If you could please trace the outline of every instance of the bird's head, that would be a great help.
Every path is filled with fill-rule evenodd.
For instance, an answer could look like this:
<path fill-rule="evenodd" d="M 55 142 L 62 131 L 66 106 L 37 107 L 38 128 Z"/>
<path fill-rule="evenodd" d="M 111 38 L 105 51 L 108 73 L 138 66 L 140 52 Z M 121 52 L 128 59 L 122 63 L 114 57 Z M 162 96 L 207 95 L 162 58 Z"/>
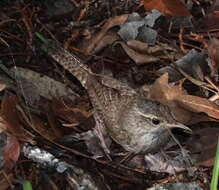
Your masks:
<path fill-rule="evenodd" d="M 164 130 L 166 129 L 179 128 L 185 130 L 192 131 L 188 127 L 182 124 L 175 119 L 173 114 L 168 107 L 164 105 L 154 101 L 146 99 L 141 99 L 136 103 L 137 107 L 136 111 L 140 122 L 143 126 L 144 124 L 146 128 L 150 128 L 152 131 L 159 128 Z"/>

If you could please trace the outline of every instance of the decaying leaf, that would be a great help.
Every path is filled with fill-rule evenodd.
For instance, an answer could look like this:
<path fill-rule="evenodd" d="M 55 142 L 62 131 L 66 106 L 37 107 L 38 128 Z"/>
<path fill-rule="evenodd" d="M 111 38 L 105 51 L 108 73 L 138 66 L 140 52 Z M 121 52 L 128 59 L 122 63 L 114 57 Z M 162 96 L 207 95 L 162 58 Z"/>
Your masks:
<path fill-rule="evenodd" d="M 63 132 L 63 130 L 61 130 L 60 125 L 60 124 L 57 119 L 57 118 L 53 112 L 50 105 L 45 105 L 47 106 L 46 113 L 48 122 L 52 130 L 56 137 L 60 137 L 64 135 Z"/>
<path fill-rule="evenodd" d="M 219 40 L 215 38 L 214 38 L 210 39 L 210 40 L 208 44 L 208 54 L 211 59 L 210 62 L 212 64 L 209 64 L 211 71 L 211 76 L 215 76 L 216 73 L 217 75 L 217 70 L 219 66 Z"/>
<path fill-rule="evenodd" d="M 191 154 L 194 158 L 195 162 L 195 165 L 199 166 L 203 166 L 210 167 L 214 164 L 214 160 L 216 151 L 217 144 L 219 136 L 219 129 L 215 127 L 207 127 L 209 128 L 197 129 L 199 130 L 194 130 L 193 134 L 190 138 L 186 143 L 186 145 Z"/>
<path fill-rule="evenodd" d="M 174 48 L 168 45 L 169 44 L 160 43 L 158 45 L 150 46 L 149 47 L 148 43 L 143 42 L 136 40 L 129 40 L 128 42 L 127 40 L 127 45 L 134 50 L 135 50 L 141 53 L 151 54 L 156 55 L 160 55 L 165 54 L 162 52 L 167 51 L 171 51 L 176 52 L 178 51 Z"/>
<path fill-rule="evenodd" d="M 7 128 L 6 123 L 2 117 L 0 115 L 0 133 L 6 130 Z"/>
<path fill-rule="evenodd" d="M 0 189 L 2 190 L 6 190 L 10 187 L 10 183 L 9 185 L 8 181 L 12 181 L 14 177 L 13 175 L 15 175 L 11 172 L 10 174 L 7 174 L 7 178 L 4 177 L 6 176 L 1 175 L 0 178 Z"/>
<path fill-rule="evenodd" d="M 190 15 L 189 11 L 188 10 L 183 3 L 179 0 L 148 0 L 144 0 L 144 8 L 147 10 L 151 10 L 156 9 L 163 13 L 164 15 L 171 16 L 185 16 Z"/>
<path fill-rule="evenodd" d="M 33 137 L 28 134 L 23 128 L 22 118 L 18 110 L 17 111 L 17 106 L 19 105 L 17 97 L 15 95 L 12 95 L 8 96 L 4 96 L 1 106 L 1 114 L 6 124 L 6 130 L 10 132 L 13 136 L 18 137 L 19 140 L 21 140 L 29 142 L 33 142 L 32 139 Z"/>
<path fill-rule="evenodd" d="M 194 49 L 192 49 L 185 55 L 176 61 L 175 64 L 185 72 L 189 75 L 195 78 L 202 81 L 204 78 L 204 77 L 208 70 L 208 65 L 206 59 L 207 55 L 203 52 L 199 52 Z M 179 80 L 185 77 L 176 69 L 175 69 L 174 65 L 168 65 L 158 70 L 159 75 L 160 74 L 165 74 L 163 73 L 168 72 L 169 76 L 169 81 L 171 82 Z"/>
<path fill-rule="evenodd" d="M 218 29 L 219 27 L 219 11 L 214 11 L 214 12 L 210 14 L 203 18 L 202 23 L 202 24 L 201 28 L 205 30 L 206 31 L 210 30 L 211 29 Z"/>
<path fill-rule="evenodd" d="M 16 137 L 9 135 L 7 135 L 7 143 L 5 148 L 4 149 L 3 157 L 4 159 L 4 168 L 8 170 L 12 169 L 14 166 L 19 157 L 20 153 L 20 145 Z"/>
<path fill-rule="evenodd" d="M 55 134 L 53 130 L 51 128 L 46 122 L 41 119 L 37 117 L 32 116 L 32 121 L 30 127 L 36 132 L 44 138 L 50 141 L 52 141 L 56 138 L 59 137 L 59 136 Z"/>
<path fill-rule="evenodd" d="M 157 26 L 156 25 L 156 23 L 162 23 L 163 19 L 162 20 L 163 15 L 157 10 L 153 10 L 152 13 L 149 14 L 143 18 L 138 13 L 134 13 L 130 14 L 127 20 L 124 24 L 120 25 L 120 29 L 118 32 L 119 36 L 121 37 L 123 41 L 138 40 L 147 43 L 151 45 L 155 45 L 157 37 L 157 32 L 153 27 Z"/>
<path fill-rule="evenodd" d="M 93 112 L 93 110 L 88 108 L 85 102 L 81 99 L 77 101 L 80 104 L 72 106 L 68 104 L 63 101 L 60 101 L 56 99 L 54 99 L 51 108 L 55 116 L 56 116 L 68 122 L 69 123 L 63 124 L 63 126 L 72 128 L 79 125 L 80 123 L 85 121 L 87 119 L 92 116 Z"/>
<path fill-rule="evenodd" d="M 126 53 L 137 65 L 141 65 L 149 63 L 156 62 L 162 59 L 169 59 L 169 57 L 175 57 L 176 51 L 175 49 L 171 47 L 166 44 L 160 44 L 152 46 L 150 46 L 146 43 L 136 40 L 127 41 L 127 44 L 121 41 L 114 44 L 120 44 Z M 165 53 L 167 50 L 169 54 L 169 56 L 167 57 Z"/>
<path fill-rule="evenodd" d="M 185 161 L 185 159 L 182 153 L 176 151 L 174 155 L 172 151 L 171 153 L 170 151 L 169 156 L 167 151 L 165 154 L 166 154 L 166 156 L 165 156 L 162 154 L 160 152 L 153 155 L 151 154 L 147 154 L 144 156 L 148 167 L 150 170 L 158 172 L 163 172 L 173 174 L 178 173 L 184 171 L 189 167 Z M 168 155 L 169 159 L 171 156 L 171 159 L 167 160 L 166 159 L 167 155 Z"/>
<path fill-rule="evenodd" d="M 115 26 L 121 25 L 123 23 L 127 20 L 128 16 L 128 14 L 124 14 L 124 15 L 117 16 L 110 19 L 106 22 L 102 28 L 102 29 L 97 35 L 92 38 L 87 47 L 86 50 L 87 53 L 91 53 L 100 41 L 106 34 L 109 29 Z"/>
<path fill-rule="evenodd" d="M 95 53 L 95 54 L 102 50 L 103 49 L 107 46 L 108 46 L 112 44 L 117 40 L 119 39 L 119 36 L 116 34 L 108 34 L 104 36 L 99 42 L 96 46 L 94 50 L 93 49 L 93 53 Z"/>
<path fill-rule="evenodd" d="M 143 54 L 139 53 L 132 49 L 128 47 L 125 43 L 121 42 L 117 42 L 123 47 L 124 50 L 128 55 L 137 65 L 141 65 L 147 63 L 155 62 L 160 60 L 159 57 L 151 56 L 152 55 Z"/>
<path fill-rule="evenodd" d="M 51 100 L 54 96 L 63 97 L 65 96 L 73 100 L 74 100 L 75 96 L 77 96 L 74 91 L 73 91 L 68 87 L 64 84 L 49 77 L 33 71 L 32 70 L 19 67 L 18 67 L 11 69 L 16 75 L 16 79 L 21 81 L 18 81 L 18 84 L 21 84 L 20 88 L 22 88 L 22 93 L 20 94 L 24 93 L 25 97 L 26 100 L 35 101 L 39 101 L 41 95 L 43 97 Z"/>
<path fill-rule="evenodd" d="M 0 91 L 4 90 L 6 88 L 6 84 L 2 83 L 0 83 Z"/>
<path fill-rule="evenodd" d="M 217 119 L 219 119 L 219 107 L 217 106 L 212 102 L 204 98 L 203 98 L 196 96 L 189 95 L 185 92 L 178 86 L 170 86 L 168 83 L 168 74 L 166 73 L 156 80 L 154 84 L 151 88 L 149 93 L 149 97 L 166 105 L 172 110 L 177 120 L 185 124 L 198 122 L 206 120 L 208 122 L 209 118 L 203 116 L 201 117 L 197 117 L 201 120 L 197 121 L 194 121 L 194 119 L 197 119 L 196 114 L 199 113 L 199 114 L 204 113 L 208 115 L 210 117 Z"/>

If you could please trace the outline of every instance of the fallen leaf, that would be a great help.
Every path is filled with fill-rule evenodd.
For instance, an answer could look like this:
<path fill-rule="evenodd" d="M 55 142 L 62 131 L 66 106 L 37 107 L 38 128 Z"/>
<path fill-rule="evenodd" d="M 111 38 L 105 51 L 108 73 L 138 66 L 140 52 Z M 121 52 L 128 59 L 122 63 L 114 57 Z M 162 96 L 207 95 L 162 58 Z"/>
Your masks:
<path fill-rule="evenodd" d="M 6 130 L 7 128 L 6 123 L 2 117 L 0 115 L 0 133 Z"/>
<path fill-rule="evenodd" d="M 96 54 L 102 50 L 107 46 L 111 45 L 112 44 L 116 41 L 119 40 L 119 36 L 118 35 L 113 33 L 114 34 L 108 34 L 103 37 L 96 46 L 94 50 L 93 51 L 94 54 Z"/>
<path fill-rule="evenodd" d="M 117 44 L 120 44 L 129 57 L 138 65 L 140 65 L 148 63 L 155 62 L 160 60 L 159 57 L 157 57 L 150 55 L 140 53 L 132 49 L 125 44 L 126 43 L 121 42 L 117 42 Z"/>
<path fill-rule="evenodd" d="M 215 38 L 214 38 L 210 39 L 210 40 L 208 44 L 208 49 L 207 47 L 209 57 L 211 58 L 209 66 L 210 66 L 211 72 L 211 76 L 215 76 L 217 74 L 217 70 L 219 65 L 219 40 Z"/>
<path fill-rule="evenodd" d="M 18 110 L 17 111 L 17 106 L 19 105 L 17 97 L 15 95 L 12 95 L 8 96 L 4 96 L 1 106 L 1 115 L 5 122 L 6 130 L 11 134 L 16 137 L 20 140 L 29 142 L 33 143 L 32 139 L 33 137 L 28 134 L 23 128 L 22 118 Z"/>
<path fill-rule="evenodd" d="M 185 124 L 189 124 L 198 122 L 203 121 L 208 121 L 211 119 L 203 115 L 201 116 L 196 114 L 200 114 L 204 113 L 208 115 L 210 117 L 217 119 L 219 119 L 219 107 L 217 106 L 212 102 L 204 98 L 198 97 L 199 96 L 188 95 L 184 90 L 183 92 L 180 86 L 170 86 L 168 83 L 168 73 L 166 73 L 156 80 L 154 84 L 151 88 L 149 92 L 149 98 L 150 98 L 168 106 L 172 111 L 174 114 L 177 120 Z"/>
<path fill-rule="evenodd" d="M 105 23 L 101 30 L 98 34 L 94 36 L 88 44 L 86 50 L 87 53 L 91 53 L 100 41 L 106 34 L 109 29 L 115 26 L 121 25 L 122 24 L 127 20 L 128 16 L 128 14 L 124 14 L 124 15 L 117 16 L 110 19 Z"/>
<path fill-rule="evenodd" d="M 4 162 L 4 168 L 8 170 L 12 169 L 14 166 L 19 157 L 20 153 L 20 145 L 16 137 L 7 134 L 7 142 L 6 146 L 4 150 L 3 156 Z"/>
<path fill-rule="evenodd" d="M 45 121 L 41 118 L 34 115 L 31 116 L 31 120 L 29 120 L 28 116 L 27 116 L 22 107 L 18 105 L 17 108 L 19 111 L 20 116 L 26 123 L 27 126 L 31 128 L 36 132 L 46 139 L 50 141 L 52 141 L 56 138 L 59 136 L 55 134 Z"/>
<path fill-rule="evenodd" d="M 136 40 L 129 40 L 128 42 L 127 40 L 127 45 L 134 50 L 139 52 L 142 53 L 152 54 L 159 55 L 164 54 L 164 51 L 171 51 L 176 52 L 178 51 L 169 45 L 164 43 L 160 43 L 156 45 L 150 46 L 149 47 L 148 43 L 143 42 Z"/>
<path fill-rule="evenodd" d="M 58 137 L 52 130 L 48 124 L 40 118 L 32 116 L 31 119 L 32 119 L 31 121 L 31 125 L 28 127 L 30 127 L 36 132 L 44 138 L 50 141 L 52 141 L 56 138 Z"/>
<path fill-rule="evenodd" d="M 203 18 L 201 25 L 201 28 L 207 32 L 208 32 L 208 30 L 214 29 L 214 30 L 219 28 L 219 11 L 214 11 L 214 12 L 210 14 Z"/>
<path fill-rule="evenodd" d="M 127 46 L 136 52 L 136 53 L 129 52 L 131 53 L 129 54 L 128 50 L 127 52 L 125 47 L 125 49 L 124 49 L 129 56 L 132 58 L 131 55 L 135 56 L 134 57 L 133 59 L 137 64 L 137 61 L 142 61 L 142 64 L 151 62 L 155 62 L 161 59 L 165 59 L 169 60 L 171 57 L 171 59 L 175 59 L 177 56 L 177 50 L 167 44 L 163 43 L 159 43 L 155 45 L 151 46 L 147 43 L 136 40 L 131 40 L 127 41 Z M 166 52 L 168 52 L 168 56 L 167 57 Z M 142 59 L 137 58 L 139 57 L 142 57 Z M 135 57 L 136 55 L 136 59 Z"/>
<path fill-rule="evenodd" d="M 190 137 L 186 143 L 186 146 L 191 153 L 192 156 L 194 154 L 195 165 L 198 166 L 203 166 L 210 167 L 214 164 L 214 160 L 216 152 L 217 144 L 219 136 L 219 129 L 215 127 L 207 127 L 209 128 L 205 128 L 196 130 L 193 131 L 193 135 Z"/>
<path fill-rule="evenodd" d="M 58 117 L 68 122 L 68 123 L 63 124 L 63 126 L 71 128 L 73 128 L 76 126 L 77 126 L 83 122 L 84 122 L 93 115 L 93 111 L 82 98 L 79 98 L 77 99 L 78 105 L 72 105 L 63 101 L 61 101 L 57 99 L 53 99 L 53 103 L 52 104 L 51 109 L 56 117 Z"/>
<path fill-rule="evenodd" d="M 196 113 L 201 112 L 206 113 L 207 115 L 216 119 L 219 119 L 219 107 L 217 106 L 212 102 L 204 98 L 203 98 L 196 96 L 188 95 L 184 95 L 181 97 L 177 98 L 177 102 L 178 102 L 180 106 L 184 107 L 184 108 Z"/>
<path fill-rule="evenodd" d="M 209 69 L 208 68 L 208 64 L 206 60 L 207 55 L 203 52 L 199 52 L 194 49 L 192 49 L 185 55 L 176 61 L 175 64 L 179 67 L 185 72 L 192 77 L 199 80 L 203 81 L 204 79 L 204 77 L 207 73 Z M 158 70 L 159 75 L 160 74 L 165 74 L 163 73 L 168 72 L 169 76 L 169 81 L 171 82 L 175 82 L 185 77 L 173 67 L 175 66 L 173 65 L 168 65 Z"/>
<path fill-rule="evenodd" d="M 177 120 L 183 123 L 185 123 L 189 122 L 192 118 L 192 116 L 190 112 L 178 106 L 176 101 L 175 101 L 177 96 L 184 94 L 186 92 L 180 91 L 182 90 L 177 87 L 173 87 L 169 86 L 168 81 L 168 74 L 166 73 L 159 78 L 158 78 L 150 89 L 149 92 L 149 98 L 158 101 L 163 104 L 168 106 L 171 109 L 175 116 Z"/>
<path fill-rule="evenodd" d="M 2 91 L 6 88 L 6 84 L 2 83 L 0 83 L 0 91 Z"/>
<path fill-rule="evenodd" d="M 12 172 L 8 174 L 7 172 L 7 176 L 6 174 L 7 178 L 3 175 L 0 176 L 0 188 L 1 190 L 5 190 L 9 189 L 10 185 L 8 182 L 13 180 L 14 178 L 13 174 L 14 176 L 14 172 Z"/>
<path fill-rule="evenodd" d="M 128 42 L 127 40 L 127 45 L 134 50 L 139 52 L 142 53 L 148 53 L 149 46 L 148 43 L 143 42 L 136 40 L 129 40 Z"/>
<path fill-rule="evenodd" d="M 60 137 L 64 135 L 63 132 L 60 127 L 60 123 L 57 119 L 52 111 L 50 106 L 48 106 L 48 112 L 46 113 L 48 122 L 52 130 L 56 137 Z"/>
<path fill-rule="evenodd" d="M 186 16 L 190 15 L 189 11 L 188 10 L 184 4 L 179 0 L 144 0 L 144 8 L 147 10 L 151 10 L 156 9 L 158 10 L 162 13 L 167 16 Z"/>
<path fill-rule="evenodd" d="M 50 100 L 55 96 L 61 97 L 65 97 L 65 96 L 73 100 L 76 96 L 75 92 L 73 91 L 64 84 L 51 78 L 47 76 L 31 70 L 20 67 L 16 67 L 16 68 L 9 69 L 16 74 L 16 81 L 17 79 L 19 84 L 22 83 L 22 89 L 18 88 L 17 92 L 21 95 L 25 94 L 25 100 L 32 105 L 38 105 L 38 104 L 40 100 L 40 96 Z"/>
<path fill-rule="evenodd" d="M 160 18 L 162 17 L 161 13 L 159 11 L 155 10 L 153 10 L 151 14 L 149 14 L 144 18 L 143 18 L 139 15 L 136 13 L 134 13 L 130 14 L 127 20 L 124 24 L 120 25 L 120 28 L 118 32 L 119 36 L 121 37 L 123 41 L 135 40 L 139 40 L 143 42 L 149 43 L 150 45 L 154 45 L 156 42 L 158 32 L 154 29 L 153 28 L 156 22 L 156 20 L 161 20 Z"/>

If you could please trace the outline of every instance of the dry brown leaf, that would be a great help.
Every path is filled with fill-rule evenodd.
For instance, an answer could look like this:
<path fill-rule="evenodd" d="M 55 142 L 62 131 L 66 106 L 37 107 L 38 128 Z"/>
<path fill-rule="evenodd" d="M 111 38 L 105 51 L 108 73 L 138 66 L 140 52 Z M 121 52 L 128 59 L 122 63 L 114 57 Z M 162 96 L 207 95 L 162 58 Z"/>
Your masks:
<path fill-rule="evenodd" d="M 211 64 L 209 64 L 211 71 L 211 76 L 215 76 L 216 73 L 217 75 L 217 70 L 219 66 L 219 40 L 215 38 L 213 38 L 209 41 L 208 46 L 208 54 L 211 59 Z"/>
<path fill-rule="evenodd" d="M 199 156 L 198 161 L 196 164 L 196 165 L 200 165 L 208 167 L 212 166 L 214 164 L 214 160 L 216 152 L 217 144 L 219 136 L 219 129 L 215 128 L 204 128 L 206 129 L 201 129 L 196 133 L 200 135 L 200 141 L 202 145 L 201 151 L 201 155 Z"/>
<path fill-rule="evenodd" d="M 179 105 L 186 109 L 191 110 L 189 111 L 194 112 L 198 113 L 201 112 L 205 113 L 210 117 L 212 117 L 216 119 L 219 119 L 219 107 L 212 102 L 207 99 L 196 96 L 189 95 L 185 95 L 183 96 L 179 96 L 177 99 L 177 103 L 178 101 Z"/>
<path fill-rule="evenodd" d="M 86 50 L 87 53 L 91 53 L 100 41 L 106 34 L 109 29 L 115 26 L 121 25 L 122 24 L 127 20 L 128 16 L 128 14 L 124 14 L 124 15 L 117 16 L 110 19 L 106 22 L 102 28 L 102 30 L 96 35 L 92 38 L 87 47 Z"/>
<path fill-rule="evenodd" d="M 179 86 L 170 86 L 168 83 L 168 73 L 164 73 L 160 78 L 156 80 L 154 84 L 151 88 L 149 93 L 149 97 L 154 100 L 161 102 L 163 104 L 167 105 L 173 112 L 178 121 L 179 121 L 186 124 L 190 123 L 194 123 L 194 118 L 195 119 L 200 118 L 199 122 L 208 119 L 206 120 L 210 120 L 205 117 L 200 117 L 197 115 L 193 115 L 196 113 L 204 113 L 211 117 L 216 118 L 214 119 L 219 119 L 219 107 L 217 106 L 212 102 L 204 98 L 203 98 L 196 96 L 189 95 L 185 92 L 181 90 Z M 198 116 L 195 118 L 193 117 Z M 198 122 L 196 119 L 195 121 Z"/>
<path fill-rule="evenodd" d="M 162 13 L 167 16 L 186 16 L 190 15 L 189 11 L 188 10 L 183 3 L 179 0 L 144 0 L 144 8 L 147 10 L 151 10 L 156 9 L 160 11 Z"/>
<path fill-rule="evenodd" d="M 24 121 L 26 126 L 33 129 L 36 133 L 40 135 L 46 139 L 50 141 L 52 141 L 56 138 L 59 137 L 53 130 L 52 132 L 52 128 L 48 126 L 47 122 L 46 122 L 41 118 L 34 115 L 31 116 L 31 120 L 30 121 L 28 117 L 22 108 L 18 104 L 17 109 L 19 110 L 20 118 L 23 118 L 23 122 Z"/>
<path fill-rule="evenodd" d="M 150 47 L 147 43 L 136 40 L 129 40 L 128 42 L 127 40 L 127 45 L 134 50 L 140 53 L 145 53 L 151 55 L 151 54 L 156 55 L 165 55 L 165 53 L 163 52 L 168 51 L 176 52 L 178 51 L 169 45 L 164 43 L 160 43 L 156 45 L 151 46 Z"/>
<path fill-rule="evenodd" d="M 22 134 L 22 130 L 20 126 L 19 117 L 17 112 L 16 111 L 16 107 L 15 107 L 17 103 L 16 101 L 16 97 L 14 96 L 5 96 L 3 99 L 1 107 L 1 114 L 3 118 L 7 123 L 8 124 L 7 129 L 10 132 L 14 135 L 16 136 L 16 135 L 20 136 L 18 135 Z"/>
<path fill-rule="evenodd" d="M 18 104 L 19 105 L 17 97 L 15 95 L 11 95 L 9 96 L 4 96 L 1 106 L 1 114 L 6 124 L 7 131 L 8 131 L 14 136 L 19 138 L 19 140 L 27 141 L 32 143 L 32 137 L 22 128 L 23 124 L 21 121 L 22 121 L 22 117 L 17 109 Z"/>
<path fill-rule="evenodd" d="M 63 124 L 63 126 L 72 128 L 79 125 L 82 121 L 83 122 L 93 115 L 93 110 L 87 108 L 87 105 L 83 104 L 83 100 L 82 99 L 78 100 L 79 104 L 79 105 L 72 106 L 56 99 L 54 99 L 51 108 L 55 116 L 61 118 L 69 123 L 67 124 Z"/>
<path fill-rule="evenodd" d="M 108 34 L 103 37 L 97 44 L 95 48 L 92 52 L 95 54 L 99 52 L 107 46 L 111 45 L 112 44 L 116 41 L 119 40 L 119 36 L 117 34 L 113 33 L 112 34 Z"/>
<path fill-rule="evenodd" d="M 192 154 L 194 154 L 195 158 L 194 160 L 196 160 L 195 163 L 196 166 L 202 166 L 211 167 L 214 163 L 214 159 L 215 157 L 217 144 L 219 136 L 219 128 L 213 127 L 207 127 L 209 128 L 197 129 L 199 130 L 194 130 L 194 135 L 186 142 L 186 146 L 191 153 Z"/>
<path fill-rule="evenodd" d="M 0 91 L 4 90 L 6 88 L 6 84 L 2 83 L 0 83 Z"/>
<path fill-rule="evenodd" d="M 47 123 L 41 119 L 37 117 L 32 116 L 32 120 L 31 125 L 30 127 L 36 132 L 44 138 L 50 141 L 52 141 L 58 137 L 51 129 L 51 128 L 47 126 Z"/>
<path fill-rule="evenodd" d="M 4 119 L 0 116 L 0 133 L 6 130 L 7 128 L 6 124 L 7 124 Z"/>
<path fill-rule="evenodd" d="M 5 148 L 4 149 L 3 157 L 4 159 L 4 168 L 8 170 L 11 170 L 14 166 L 19 157 L 20 153 L 20 145 L 16 137 L 9 135 L 7 135 L 7 143 Z"/>
<path fill-rule="evenodd" d="M 10 186 L 9 180 L 10 181 L 12 181 L 14 178 L 14 172 L 10 172 L 12 173 L 7 173 L 7 177 L 6 179 L 5 175 L 0 175 L 0 189 L 3 190 L 8 190 Z"/>
<path fill-rule="evenodd" d="M 127 40 L 127 45 L 132 49 L 141 53 L 148 53 L 148 51 L 149 45 L 147 43 L 137 40 L 129 40 L 128 42 Z"/>
<path fill-rule="evenodd" d="M 63 130 L 60 126 L 60 123 L 58 119 L 54 113 L 50 102 L 44 102 L 46 103 L 42 104 L 42 112 L 46 114 L 49 127 L 51 128 L 51 131 L 55 134 L 52 136 L 59 138 L 57 137 L 62 137 L 64 134 Z M 42 124 L 41 126 L 43 126 Z"/>
<path fill-rule="evenodd" d="M 219 11 L 214 11 L 214 12 L 210 14 L 203 18 L 202 23 L 202 24 L 201 28 L 205 30 L 206 31 L 210 30 L 211 29 L 218 29 L 219 27 Z"/>
<path fill-rule="evenodd" d="M 156 80 L 154 84 L 151 88 L 149 92 L 149 98 L 158 101 L 163 104 L 168 106 L 171 109 L 175 116 L 177 120 L 183 123 L 187 123 L 188 122 L 192 119 L 192 115 L 189 111 L 182 108 L 178 106 L 175 100 L 178 95 L 186 93 L 182 91 L 177 87 L 175 87 L 169 86 L 168 81 L 168 74 L 166 73 Z"/>
<path fill-rule="evenodd" d="M 52 111 L 52 109 L 50 109 L 50 111 L 46 113 L 48 122 L 52 130 L 56 137 L 61 137 L 65 134 L 63 134 L 63 130 L 61 130 L 59 121 L 57 119 Z"/>
<path fill-rule="evenodd" d="M 133 61 L 138 65 L 140 65 L 148 63 L 155 62 L 160 60 L 159 57 L 156 57 L 151 55 L 143 54 L 139 53 L 136 51 L 127 46 L 126 44 L 122 42 L 118 42 L 123 48 L 124 50 Z"/>

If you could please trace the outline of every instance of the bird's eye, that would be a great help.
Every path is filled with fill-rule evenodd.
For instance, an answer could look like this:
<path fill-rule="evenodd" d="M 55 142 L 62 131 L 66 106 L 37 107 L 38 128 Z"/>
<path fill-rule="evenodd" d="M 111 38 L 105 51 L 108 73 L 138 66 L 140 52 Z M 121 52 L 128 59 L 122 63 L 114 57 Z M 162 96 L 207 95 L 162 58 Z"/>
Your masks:
<path fill-rule="evenodd" d="M 152 123 L 155 125 L 159 125 L 160 124 L 160 120 L 156 118 L 152 118 Z"/>

